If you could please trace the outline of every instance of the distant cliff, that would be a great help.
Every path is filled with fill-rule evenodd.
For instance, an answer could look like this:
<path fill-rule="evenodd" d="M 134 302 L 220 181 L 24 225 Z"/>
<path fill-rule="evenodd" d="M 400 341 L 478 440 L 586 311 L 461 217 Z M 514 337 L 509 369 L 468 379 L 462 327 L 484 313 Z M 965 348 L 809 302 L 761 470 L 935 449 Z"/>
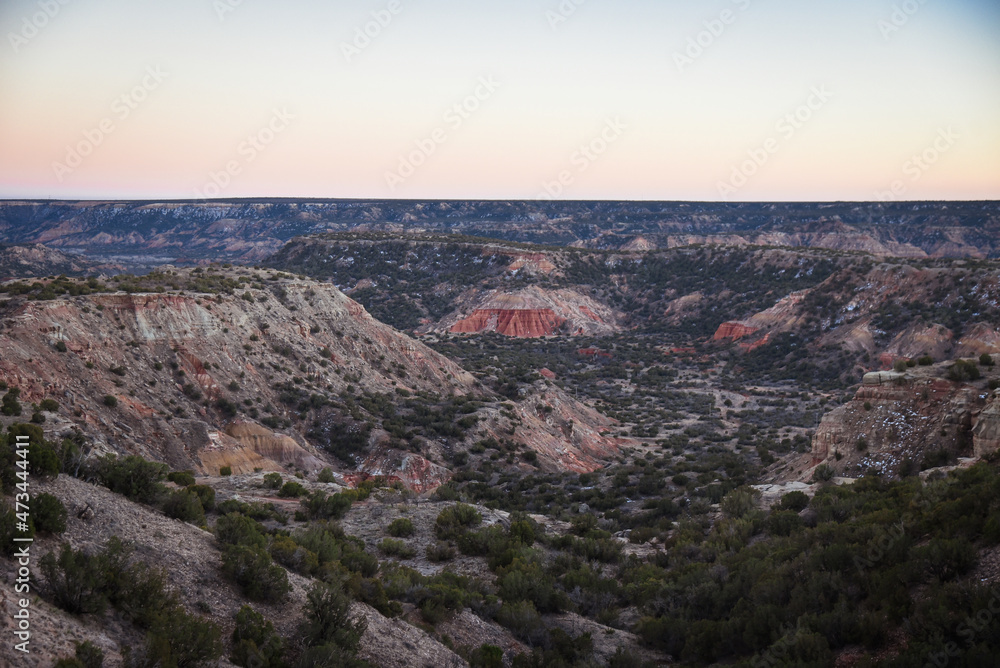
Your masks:
<path fill-rule="evenodd" d="M 211 259 L 256 262 L 276 252 L 285 242 L 298 235 L 335 231 L 448 232 L 523 242 L 602 249 L 646 250 L 700 244 L 782 246 L 827 248 L 909 258 L 936 257 L 1000 258 L 1000 204 L 995 202 L 895 203 L 683 203 L 655 202 L 438 201 L 270 200 L 155 202 L 0 202 L 0 243 L 36 243 L 138 265 Z"/>

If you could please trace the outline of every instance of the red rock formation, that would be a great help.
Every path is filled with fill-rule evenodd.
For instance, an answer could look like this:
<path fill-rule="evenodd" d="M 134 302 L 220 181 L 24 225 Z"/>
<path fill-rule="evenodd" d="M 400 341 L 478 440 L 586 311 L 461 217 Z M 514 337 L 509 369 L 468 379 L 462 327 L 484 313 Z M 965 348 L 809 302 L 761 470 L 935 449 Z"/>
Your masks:
<path fill-rule="evenodd" d="M 544 368 L 539 371 L 540 375 L 545 378 L 551 380 L 557 378 L 556 374 L 547 368 Z"/>
<path fill-rule="evenodd" d="M 753 327 L 742 322 L 732 321 L 721 324 L 713 337 L 714 341 L 731 340 L 735 341 L 752 335 L 759 331 L 759 328 Z"/>
<path fill-rule="evenodd" d="M 458 322 L 448 330 L 452 333 L 470 333 L 497 332 L 507 336 L 523 338 L 535 338 L 554 335 L 567 320 L 558 316 L 549 309 L 526 309 L 518 310 L 478 309 L 471 316 Z"/>
<path fill-rule="evenodd" d="M 746 352 L 751 352 L 768 344 L 771 337 L 769 333 L 761 338 L 754 341 L 741 343 L 739 344 L 742 350 Z"/>
<path fill-rule="evenodd" d="M 546 290 L 533 286 L 515 292 L 494 290 L 483 293 L 473 289 L 463 298 L 461 307 L 438 323 L 436 327 L 421 327 L 418 332 L 434 331 L 465 334 L 497 332 L 508 336 L 534 338 L 562 333 L 573 335 L 605 335 L 619 332 L 618 322 L 620 314 L 589 297 L 570 290 Z"/>
<path fill-rule="evenodd" d="M 364 460 L 359 467 L 358 473 L 344 476 L 348 483 L 354 486 L 365 480 L 373 478 L 384 478 L 390 483 L 398 481 L 418 494 L 430 491 L 449 481 L 452 473 L 447 469 L 431 462 L 422 456 L 386 449 L 379 449 Z"/>

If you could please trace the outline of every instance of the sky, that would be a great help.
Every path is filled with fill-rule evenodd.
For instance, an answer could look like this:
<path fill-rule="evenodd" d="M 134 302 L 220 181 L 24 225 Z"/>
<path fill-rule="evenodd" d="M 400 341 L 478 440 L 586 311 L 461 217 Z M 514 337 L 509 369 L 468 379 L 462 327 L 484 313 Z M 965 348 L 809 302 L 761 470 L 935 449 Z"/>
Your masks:
<path fill-rule="evenodd" d="M 0 199 L 179 199 L 257 197 L 766 201 L 1000 199 L 1000 3 L 989 0 L 367 0 L 2 0 L 0 12 Z"/>

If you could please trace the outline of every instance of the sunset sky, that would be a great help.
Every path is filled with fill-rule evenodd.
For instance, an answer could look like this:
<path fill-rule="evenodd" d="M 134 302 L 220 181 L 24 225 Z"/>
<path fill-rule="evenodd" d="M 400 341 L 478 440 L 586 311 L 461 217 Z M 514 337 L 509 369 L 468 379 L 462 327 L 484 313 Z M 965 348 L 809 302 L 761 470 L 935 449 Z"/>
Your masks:
<path fill-rule="evenodd" d="M 1000 199 L 1000 3 L 984 0 L 541 0 L 386 0 L 355 2 L 304 0 L 4 0 L 0 7 L 0 198 L 128 198 L 265 197 L 733 200 Z"/>

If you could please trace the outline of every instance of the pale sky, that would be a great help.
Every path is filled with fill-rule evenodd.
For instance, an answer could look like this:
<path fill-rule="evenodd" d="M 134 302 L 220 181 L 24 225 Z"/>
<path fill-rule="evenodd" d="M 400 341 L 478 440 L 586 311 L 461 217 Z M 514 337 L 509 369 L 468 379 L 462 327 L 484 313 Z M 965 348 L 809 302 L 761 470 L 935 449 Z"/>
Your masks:
<path fill-rule="evenodd" d="M 0 12 L 0 198 L 163 199 L 266 197 L 722 200 L 1000 199 L 1000 3 L 981 0 L 541 0 L 385 0 L 354 2 L 301 0 L 2 0 Z"/>

